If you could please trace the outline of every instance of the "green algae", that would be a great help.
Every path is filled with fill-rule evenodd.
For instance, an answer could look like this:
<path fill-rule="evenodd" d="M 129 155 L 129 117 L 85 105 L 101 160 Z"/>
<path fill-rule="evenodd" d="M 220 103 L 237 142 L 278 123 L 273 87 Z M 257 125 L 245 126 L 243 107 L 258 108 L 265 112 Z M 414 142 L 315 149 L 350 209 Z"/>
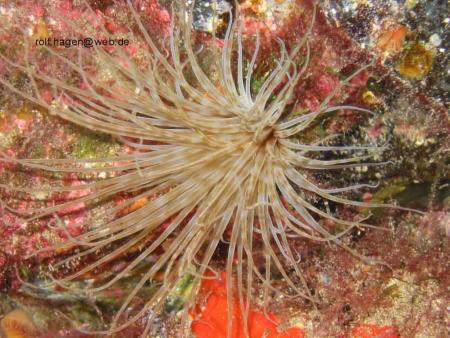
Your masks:
<path fill-rule="evenodd" d="M 193 284 L 193 276 L 188 274 L 178 280 L 178 281 L 168 298 L 165 305 L 165 311 L 169 313 L 170 312 L 181 310 L 192 290 Z"/>
<path fill-rule="evenodd" d="M 46 152 L 45 147 L 41 144 L 37 143 L 33 143 L 31 146 L 31 158 L 37 159 L 38 158 L 45 158 L 46 154 Z"/>
<path fill-rule="evenodd" d="M 406 179 L 402 178 L 393 178 L 395 179 L 388 180 L 383 187 L 373 194 L 371 202 L 374 203 L 383 203 L 393 198 L 405 190 L 410 182 Z"/>
<path fill-rule="evenodd" d="M 108 157 L 114 154 L 118 148 L 118 144 L 113 143 L 110 136 L 102 134 L 90 133 L 85 133 L 76 138 L 72 146 L 72 156 L 79 159 L 84 159 L 97 158 Z"/>
<path fill-rule="evenodd" d="M 5 133 L 1 133 L 0 131 L 0 147 L 8 148 L 11 146 L 18 134 L 18 132 L 17 128 L 15 128 L 10 131 Z"/>
<path fill-rule="evenodd" d="M 399 285 L 398 285 L 394 283 L 389 283 L 382 291 L 382 296 L 387 298 L 394 299 L 399 298 L 400 296 L 400 290 Z"/>

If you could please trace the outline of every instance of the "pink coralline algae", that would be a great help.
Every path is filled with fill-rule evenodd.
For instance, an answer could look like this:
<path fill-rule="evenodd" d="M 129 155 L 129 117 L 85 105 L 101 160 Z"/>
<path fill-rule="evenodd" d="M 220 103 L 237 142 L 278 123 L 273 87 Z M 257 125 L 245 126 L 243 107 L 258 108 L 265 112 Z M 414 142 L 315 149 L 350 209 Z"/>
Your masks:
<path fill-rule="evenodd" d="M 389 326 L 380 326 L 372 324 L 360 324 L 352 328 L 351 334 L 351 338 L 400 338 L 400 333 L 399 335 L 398 330 L 393 327 Z"/>

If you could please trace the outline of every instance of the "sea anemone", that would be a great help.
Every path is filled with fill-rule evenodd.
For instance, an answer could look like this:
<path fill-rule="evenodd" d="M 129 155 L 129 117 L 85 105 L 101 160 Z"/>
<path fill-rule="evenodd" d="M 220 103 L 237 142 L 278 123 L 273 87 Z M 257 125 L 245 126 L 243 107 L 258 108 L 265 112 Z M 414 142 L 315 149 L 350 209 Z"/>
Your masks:
<path fill-rule="evenodd" d="M 341 82 L 323 101 L 316 110 L 297 113 L 293 91 L 307 70 L 310 57 L 309 39 L 314 25 L 314 14 L 306 32 L 290 50 L 279 40 L 279 53 L 274 67 L 267 73 L 258 89 L 252 85 L 260 47 L 259 35 L 254 36 L 253 51 L 244 50 L 243 24 L 239 12 L 229 12 L 230 19 L 221 46 L 213 31 L 210 53 L 217 59 L 213 76 L 198 61 L 204 51 L 197 49 L 192 28 L 192 8 L 183 1 L 176 1 L 172 10 L 170 37 L 165 50 L 151 36 L 134 6 L 128 0 L 128 8 L 138 29 L 134 33 L 136 40 L 145 41 L 146 48 L 139 51 L 144 55 L 140 63 L 119 47 L 109 48 L 94 46 L 89 54 L 84 51 L 70 57 L 51 47 L 45 47 L 48 59 L 66 67 L 84 82 L 83 88 L 39 69 L 29 54 L 21 64 L 1 55 L 8 69 L 23 72 L 33 92 L 22 91 L 5 76 L 0 77 L 0 83 L 6 88 L 63 119 L 86 128 L 111 135 L 134 151 L 109 158 L 79 159 L 22 159 L 1 153 L 1 160 L 23 168 L 56 174 L 69 173 L 93 178 L 80 185 L 27 188 L 2 184 L 3 192 L 28 195 L 38 192 L 90 191 L 74 199 L 23 211 L 6 206 L 9 210 L 30 220 L 42 219 L 66 231 L 59 212 L 81 203 L 89 207 L 109 200 L 116 195 L 124 192 L 132 194 L 124 203 L 109 209 L 103 223 L 94 225 L 87 219 L 78 225 L 88 230 L 74 237 L 67 232 L 68 240 L 55 243 L 35 253 L 46 251 L 71 252 L 75 247 L 79 250 L 62 260 L 53 268 L 63 267 L 87 256 L 100 253 L 98 259 L 57 278 L 55 282 L 61 284 L 81 277 L 136 247 L 141 249 L 131 262 L 109 280 L 88 290 L 95 293 L 104 290 L 128 275 L 150 256 L 158 255 L 118 310 L 108 330 L 98 332 L 109 334 L 116 332 L 145 316 L 147 322 L 143 336 L 149 332 L 154 317 L 179 279 L 189 274 L 193 280 L 193 289 L 184 306 L 185 324 L 203 278 L 211 278 L 212 260 L 220 241 L 228 242 L 225 267 L 228 293 L 228 313 L 232 313 L 232 293 L 237 292 L 242 313 L 248 313 L 256 282 L 263 286 L 266 304 L 270 290 L 288 297 L 302 297 L 314 302 L 318 301 L 308 290 L 295 251 L 289 243 L 294 238 L 333 243 L 366 260 L 340 239 L 355 227 L 368 227 L 363 218 L 341 219 L 327 209 L 318 207 L 316 201 L 330 201 L 347 206 L 366 207 L 393 207 L 385 204 L 369 204 L 344 198 L 343 193 L 374 186 L 363 184 L 332 188 L 311 179 L 311 172 L 343 169 L 372 164 L 365 161 L 380 155 L 385 147 L 374 145 L 330 145 L 333 134 L 306 145 L 298 137 L 323 115 L 345 109 L 363 114 L 371 114 L 369 110 L 347 105 L 329 105 L 332 98 L 354 77 L 370 65 L 362 67 Z M 140 289 L 162 272 L 158 289 L 132 318 L 126 318 L 126 310 Z M 110 87 L 86 70 L 92 59 L 99 61 L 113 74 L 114 82 Z M 276 269 L 291 289 L 287 291 L 277 289 L 271 281 L 271 273 Z M 345 155 L 335 159 L 324 159 L 317 155 L 325 152 Z M 256 262 L 256 252 L 264 254 L 264 273 Z M 43 95 L 43 87 L 52 89 L 53 99 L 49 101 Z M 147 202 L 126 212 L 120 212 L 142 200 Z M 338 226 L 328 228 L 322 220 L 329 220 Z M 102 34 L 108 38 L 111 34 L 101 25 Z M 229 315 L 228 332 L 233 324 Z"/>

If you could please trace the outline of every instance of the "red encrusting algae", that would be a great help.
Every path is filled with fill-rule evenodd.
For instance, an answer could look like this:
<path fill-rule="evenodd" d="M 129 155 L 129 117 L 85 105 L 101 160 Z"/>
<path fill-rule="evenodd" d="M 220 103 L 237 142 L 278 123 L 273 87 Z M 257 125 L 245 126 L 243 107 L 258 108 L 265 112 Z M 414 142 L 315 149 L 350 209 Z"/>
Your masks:
<path fill-rule="evenodd" d="M 207 338 L 211 337 L 224 338 L 228 337 L 228 311 L 226 277 L 226 273 L 222 272 L 219 278 L 215 279 L 206 279 L 202 282 L 199 299 L 206 298 L 206 304 L 203 306 L 197 305 L 190 313 L 196 318 L 192 324 L 192 331 L 196 334 L 197 338 Z M 282 331 L 278 330 L 277 325 L 278 319 L 273 313 L 268 313 L 267 316 L 262 312 L 251 308 L 248 317 L 248 334 L 250 338 L 258 338 L 262 337 L 273 338 L 304 338 L 304 331 L 300 328 L 292 328 Z M 245 337 L 245 320 L 235 291 L 232 296 L 232 329 L 231 338 L 241 338 Z M 206 276 L 210 278 L 212 274 Z"/>

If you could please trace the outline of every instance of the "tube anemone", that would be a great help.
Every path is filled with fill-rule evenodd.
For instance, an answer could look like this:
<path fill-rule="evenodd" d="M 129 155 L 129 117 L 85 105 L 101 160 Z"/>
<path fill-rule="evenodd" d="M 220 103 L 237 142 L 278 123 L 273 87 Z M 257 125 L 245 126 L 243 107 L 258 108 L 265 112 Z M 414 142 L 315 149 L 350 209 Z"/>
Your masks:
<path fill-rule="evenodd" d="M 135 247 L 143 246 L 140 252 L 125 268 L 103 284 L 88 291 L 93 293 L 106 289 L 129 274 L 164 244 L 164 250 L 148 268 L 116 314 L 109 329 L 98 333 L 113 334 L 146 315 L 147 321 L 143 336 L 150 331 L 152 320 L 179 279 L 187 274 L 193 276 L 193 290 L 185 305 L 184 324 L 206 271 L 211 268 L 211 261 L 221 239 L 226 238 L 229 243 L 225 266 L 228 291 L 228 314 L 232 313 L 232 292 L 237 292 L 242 313 L 247 313 L 254 291 L 251 287 L 258 283 L 266 289 L 292 297 L 299 296 L 317 302 L 306 286 L 290 239 L 295 237 L 336 244 L 362 258 L 341 241 L 341 237 L 356 227 L 371 226 L 361 221 L 341 219 L 315 206 L 312 200 L 316 198 L 345 205 L 372 207 L 391 207 L 383 204 L 371 204 L 347 199 L 341 194 L 369 186 L 364 184 L 327 189 L 320 187 L 309 179 L 306 172 L 356 167 L 383 151 L 383 146 L 327 146 L 330 136 L 313 144 L 302 144 L 294 137 L 304 132 L 317 119 L 325 114 L 344 109 L 370 114 L 366 109 L 350 106 L 329 106 L 330 101 L 338 89 L 323 101 L 316 111 L 295 115 L 289 109 L 295 87 L 308 68 L 310 53 L 309 41 L 315 15 L 306 33 L 290 51 L 280 40 L 277 64 L 268 74 L 257 92 L 252 89 L 253 70 L 257 62 L 260 44 L 257 34 L 252 53 L 243 53 L 243 24 L 239 14 L 229 13 L 231 18 L 221 47 L 217 47 L 217 73 L 214 79 L 201 67 L 192 34 L 192 7 L 187 7 L 183 1 L 176 1 L 167 48 L 169 57 L 147 32 L 138 13 L 128 1 L 128 8 L 139 30 L 136 34 L 146 44 L 144 67 L 118 47 L 109 50 L 95 45 L 90 56 L 106 64 L 113 74 L 120 92 L 87 73 L 83 53 L 72 59 L 49 47 L 48 54 L 76 74 L 86 83 L 83 89 L 42 71 L 27 57 L 24 63 L 17 63 L 1 55 L 8 67 L 24 72 L 33 88 L 33 93 L 22 92 L 4 77 L 0 81 L 3 86 L 65 120 L 92 130 L 110 134 L 133 149 L 132 154 L 122 154 L 115 157 L 84 160 L 68 159 L 25 159 L 10 157 L 2 151 L 1 160 L 29 168 L 54 173 L 97 174 L 107 172 L 115 174 L 74 187 L 26 188 L 2 184 L 3 191 L 31 194 L 37 191 L 58 191 L 89 190 L 90 194 L 51 206 L 22 211 L 9 209 L 30 219 L 47 219 L 60 228 L 65 227 L 57 215 L 60 210 L 79 204 L 93 205 L 123 192 L 134 192 L 134 196 L 121 205 L 108 210 L 116 217 L 89 229 L 89 220 L 78 224 L 90 230 L 38 251 L 70 250 L 78 246 L 79 251 L 60 261 L 57 267 L 97 252 L 103 253 L 99 259 L 55 281 L 60 284 L 79 278 Z M 160 288 L 133 317 L 125 319 L 125 311 L 142 286 L 162 272 L 163 276 Z M 255 247 L 263 248 L 266 273 L 276 268 L 293 292 L 287 293 L 274 287 L 269 273 L 262 274 L 255 261 Z M 313 154 L 331 151 L 351 155 L 332 160 L 322 160 Z M 146 197 L 151 201 L 137 209 L 123 215 L 119 211 Z M 46 85 L 52 88 L 55 99 L 50 103 L 43 99 L 42 87 Z M 323 218 L 340 224 L 341 232 L 332 232 L 323 225 Z M 341 88 L 364 67 L 340 83 Z M 228 332 L 233 324 L 229 315 Z M 108 33 L 103 26 L 101 31 L 108 37 Z"/>

